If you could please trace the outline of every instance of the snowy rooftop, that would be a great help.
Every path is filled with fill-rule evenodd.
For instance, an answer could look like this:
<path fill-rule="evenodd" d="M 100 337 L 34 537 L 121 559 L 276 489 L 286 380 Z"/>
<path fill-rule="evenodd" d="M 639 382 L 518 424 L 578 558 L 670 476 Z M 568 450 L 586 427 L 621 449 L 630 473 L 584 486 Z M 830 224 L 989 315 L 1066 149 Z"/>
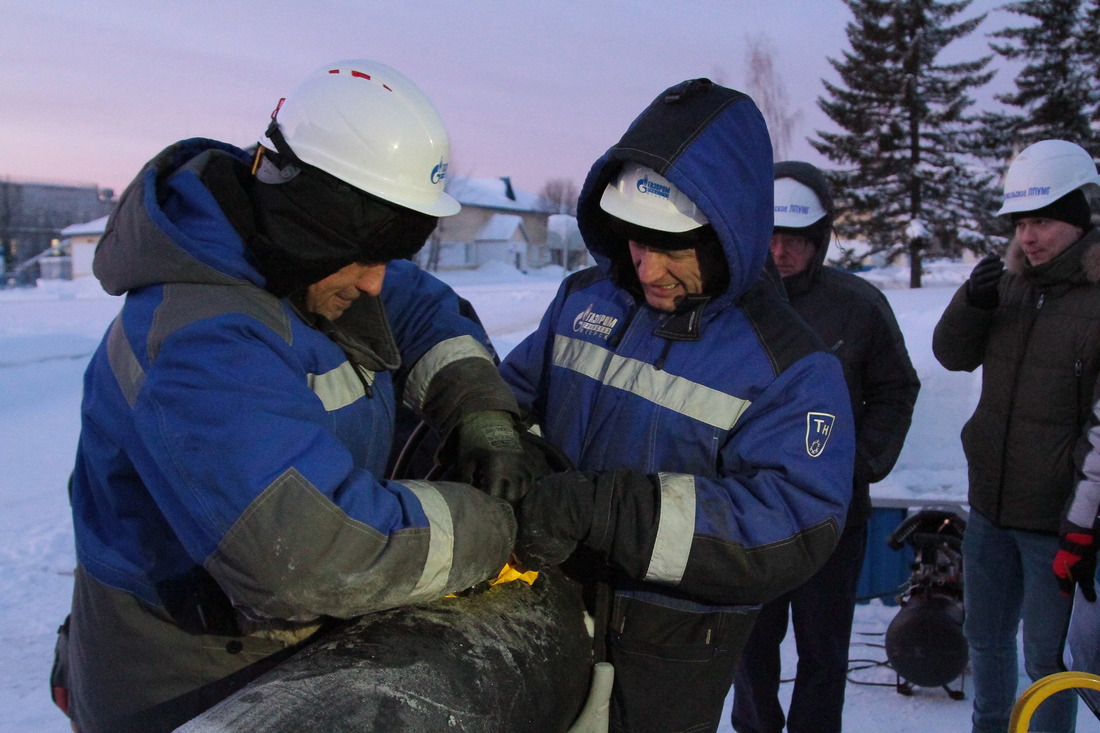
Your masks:
<path fill-rule="evenodd" d="M 105 216 L 86 222 L 71 225 L 62 229 L 60 233 L 62 238 L 67 238 L 75 236 L 98 235 L 102 235 L 105 231 L 106 226 L 109 216 Z"/>
<path fill-rule="evenodd" d="M 455 176 L 449 182 L 445 190 L 463 205 L 523 212 L 544 212 L 546 207 L 542 200 L 538 195 L 516 188 L 505 178 L 476 178 Z"/>
<path fill-rule="evenodd" d="M 494 214 L 487 222 L 475 238 L 475 241 L 509 241 L 515 236 L 517 228 L 522 225 L 522 218 L 514 214 Z"/>

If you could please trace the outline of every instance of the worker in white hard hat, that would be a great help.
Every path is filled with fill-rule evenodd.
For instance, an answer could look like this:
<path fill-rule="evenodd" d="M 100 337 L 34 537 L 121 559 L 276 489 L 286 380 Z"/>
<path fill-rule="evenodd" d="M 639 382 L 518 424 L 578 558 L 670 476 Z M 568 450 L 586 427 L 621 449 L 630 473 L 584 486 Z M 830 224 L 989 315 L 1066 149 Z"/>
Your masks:
<path fill-rule="evenodd" d="M 538 329 L 508 354 L 500 369 L 525 410 L 577 469 L 538 479 L 520 505 L 516 558 L 527 568 L 562 564 L 611 592 L 591 594 L 598 645 L 614 668 L 609 729 L 617 731 L 714 731 L 720 724 L 724 701 L 759 604 L 799 585 L 823 563 L 835 546 L 850 501 L 855 432 L 841 365 L 786 303 L 765 268 L 772 229 L 772 148 L 761 114 L 749 96 L 703 79 L 692 79 L 663 91 L 591 169 L 578 201 L 578 225 L 597 266 L 571 275 L 563 284 Z"/>
<path fill-rule="evenodd" d="M 1100 183 L 1093 157 L 1080 146 L 1064 140 L 1045 140 L 1029 146 L 1012 161 L 1005 177 L 1004 202 L 998 213 L 1012 219 L 1016 232 L 1003 261 L 994 254 L 983 258 L 949 304 L 934 331 L 933 350 L 941 364 L 952 371 L 982 369 L 982 390 L 976 409 L 961 433 L 968 464 L 970 513 L 963 546 L 967 637 L 974 690 L 973 731 L 1005 731 L 1017 691 L 1016 639 L 1022 620 L 1025 667 L 1032 681 L 1061 670 L 1061 652 L 1071 601 L 1051 567 L 1062 543 L 1080 557 L 1096 550 L 1059 537 L 1067 533 L 1062 516 L 1088 445 L 1086 433 L 1100 375 L 1100 232 L 1092 224 L 1088 196 Z M 1037 731 L 1073 731 L 1077 702 L 1072 691 L 1055 695 L 1038 709 L 1031 725 Z"/>
<path fill-rule="evenodd" d="M 737 733 L 761 733 L 786 729 L 791 733 L 840 733 L 849 660 L 849 642 L 872 510 L 869 484 L 883 480 L 895 465 L 908 432 L 920 384 L 892 309 L 881 291 L 864 279 L 826 264 L 835 208 L 829 182 L 819 169 L 805 161 L 780 161 L 774 167 L 774 222 L 770 251 L 791 305 L 842 362 L 855 423 L 856 449 L 851 501 L 838 546 L 822 568 L 801 586 L 762 605 L 735 679 L 731 723 Z M 779 649 L 790 625 L 797 643 L 798 663 L 789 705 L 785 714 L 779 696 L 782 668 Z"/>
<path fill-rule="evenodd" d="M 55 693 L 83 733 L 172 730 L 257 676 L 317 630 L 322 618 L 347 617 L 438 598 L 496 577 L 510 556 L 516 531 L 512 507 L 532 480 L 514 426 L 517 403 L 498 376 L 488 337 L 477 322 L 461 314 L 456 293 L 409 261 L 441 218 L 460 209 L 444 191 L 449 155 L 448 135 L 436 110 L 411 80 L 384 64 L 363 59 L 329 63 L 308 76 L 279 103 L 255 153 L 203 138 L 172 144 L 146 165 L 122 197 L 97 251 L 93 270 L 106 290 L 126 300 L 87 369 L 79 444 L 71 488 L 77 564 L 67 648 L 60 643 Z M 386 480 L 397 404 L 404 399 L 439 431 L 468 483 Z"/>

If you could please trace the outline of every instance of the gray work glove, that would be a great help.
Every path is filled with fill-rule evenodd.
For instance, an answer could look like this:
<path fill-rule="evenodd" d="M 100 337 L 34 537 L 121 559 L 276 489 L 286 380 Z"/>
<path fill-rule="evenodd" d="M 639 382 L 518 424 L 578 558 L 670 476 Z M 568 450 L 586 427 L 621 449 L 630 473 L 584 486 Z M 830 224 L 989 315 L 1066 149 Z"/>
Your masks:
<path fill-rule="evenodd" d="M 973 307 L 988 310 L 992 310 L 997 307 L 999 300 L 998 284 L 1004 269 L 1004 264 L 998 255 L 990 254 L 984 257 L 974 268 L 967 282 L 967 303 Z"/>
<path fill-rule="evenodd" d="M 454 459 L 462 481 L 473 485 L 491 495 L 505 500 L 515 507 L 523 498 L 536 478 L 536 468 L 523 447 L 512 415 L 504 411 L 486 410 L 471 413 L 463 417 L 457 426 Z"/>

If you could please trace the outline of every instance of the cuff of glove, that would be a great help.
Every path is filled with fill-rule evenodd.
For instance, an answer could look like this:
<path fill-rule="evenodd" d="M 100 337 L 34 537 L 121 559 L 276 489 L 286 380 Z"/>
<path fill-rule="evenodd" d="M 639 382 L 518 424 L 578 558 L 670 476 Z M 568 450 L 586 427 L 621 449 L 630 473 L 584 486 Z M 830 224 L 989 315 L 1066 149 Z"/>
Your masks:
<path fill-rule="evenodd" d="M 612 471 L 596 474 L 586 474 L 594 484 L 592 520 L 583 543 L 606 560 L 617 564 L 626 571 L 633 573 L 642 572 L 633 565 L 639 562 L 648 563 L 660 510 L 660 479 L 656 476 L 625 468 L 618 468 Z"/>
<path fill-rule="evenodd" d="M 617 471 L 603 474 L 586 473 L 587 478 L 594 484 L 592 521 L 586 536 L 582 540 L 585 544 L 606 558 L 610 552 L 614 536 L 613 524 L 612 520 L 614 495 L 617 481 L 616 482 Z"/>
<path fill-rule="evenodd" d="M 511 389 L 502 380 L 494 363 L 486 358 L 471 357 L 448 364 L 432 379 L 422 404 L 416 406 L 439 435 L 450 435 L 464 418 L 479 412 L 500 411 L 519 416 L 520 411 Z"/>
<path fill-rule="evenodd" d="M 1060 544 L 1063 549 L 1072 550 L 1078 554 L 1082 554 L 1092 551 L 1094 542 L 1093 535 L 1085 533 L 1072 532 L 1063 535 Z"/>
<path fill-rule="evenodd" d="M 490 448 L 496 450 L 520 450 L 519 440 L 515 420 L 511 414 L 505 411 L 488 410 L 471 413 L 464 416 L 459 423 L 457 430 L 461 441 L 471 440 L 483 442 Z"/>
<path fill-rule="evenodd" d="M 436 454 L 436 461 L 443 465 L 453 463 L 461 452 L 472 448 L 476 445 L 488 450 L 521 450 L 515 419 L 511 413 L 499 410 L 485 410 L 466 413 L 443 440 Z"/>

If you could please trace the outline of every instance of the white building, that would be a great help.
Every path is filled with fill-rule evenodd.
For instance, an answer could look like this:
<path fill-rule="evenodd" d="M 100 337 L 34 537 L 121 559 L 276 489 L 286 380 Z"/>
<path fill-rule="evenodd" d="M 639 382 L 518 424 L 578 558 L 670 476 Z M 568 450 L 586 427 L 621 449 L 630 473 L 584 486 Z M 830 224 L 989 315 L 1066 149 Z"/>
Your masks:
<path fill-rule="evenodd" d="M 57 249 L 61 251 L 62 256 L 67 255 L 71 264 L 70 278 L 75 280 L 81 277 L 92 275 L 92 262 L 96 247 L 105 231 L 108 217 L 104 216 L 87 222 L 71 225 L 62 229 L 60 243 Z M 39 261 L 42 268 L 42 277 L 49 279 L 47 270 L 50 266 L 47 261 L 54 258 L 47 257 Z"/>

